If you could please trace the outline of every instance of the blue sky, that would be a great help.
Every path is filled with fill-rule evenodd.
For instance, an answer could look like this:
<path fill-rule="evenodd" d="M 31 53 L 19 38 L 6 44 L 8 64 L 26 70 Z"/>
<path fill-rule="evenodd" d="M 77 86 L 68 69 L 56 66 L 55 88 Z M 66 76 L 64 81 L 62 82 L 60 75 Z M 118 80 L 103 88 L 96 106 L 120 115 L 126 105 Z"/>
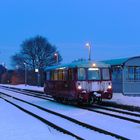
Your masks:
<path fill-rule="evenodd" d="M 77 58 L 88 58 L 88 51 L 85 45 L 86 42 L 90 42 L 92 46 L 92 59 L 97 60 L 102 60 L 115 58 L 128 57 L 133 56 L 140 55 L 140 17 L 139 19 L 140 11 L 140 0 L 21 0 L 1 0 L 0 3 L 0 63 L 4 61 L 9 68 L 10 66 L 10 57 L 14 54 L 20 50 L 20 46 L 21 42 L 27 38 L 32 37 L 36 35 L 41 35 L 45 37 L 53 44 L 57 46 L 63 58 L 63 63 L 71 62 L 73 60 Z"/>

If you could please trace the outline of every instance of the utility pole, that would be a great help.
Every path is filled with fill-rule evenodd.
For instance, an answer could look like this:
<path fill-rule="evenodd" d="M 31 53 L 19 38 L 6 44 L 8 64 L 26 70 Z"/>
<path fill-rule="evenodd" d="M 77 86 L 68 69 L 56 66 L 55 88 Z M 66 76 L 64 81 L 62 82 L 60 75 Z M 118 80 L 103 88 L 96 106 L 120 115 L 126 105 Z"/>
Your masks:
<path fill-rule="evenodd" d="M 25 83 L 24 81 L 26 87 L 27 85 L 27 65 L 24 61 L 24 66 L 25 72 L 24 76 L 25 75 L 24 79 L 25 77 Z"/>

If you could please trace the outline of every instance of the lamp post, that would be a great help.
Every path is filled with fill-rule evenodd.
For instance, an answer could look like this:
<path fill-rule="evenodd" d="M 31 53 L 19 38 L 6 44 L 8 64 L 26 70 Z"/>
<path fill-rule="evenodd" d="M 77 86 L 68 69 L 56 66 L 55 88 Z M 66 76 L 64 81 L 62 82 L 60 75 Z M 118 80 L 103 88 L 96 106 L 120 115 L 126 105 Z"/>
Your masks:
<path fill-rule="evenodd" d="M 16 70 L 20 69 L 19 68 L 18 64 L 17 66 L 16 64 Z"/>
<path fill-rule="evenodd" d="M 86 43 L 86 47 L 88 48 L 88 59 L 90 62 L 91 58 L 91 45 L 88 43 Z"/>
<path fill-rule="evenodd" d="M 39 87 L 40 83 L 40 78 L 39 69 L 37 68 L 36 67 L 35 71 L 37 74 L 37 84 Z"/>
<path fill-rule="evenodd" d="M 27 65 L 24 61 L 25 74 L 24 73 L 25 77 L 25 87 L 27 84 Z"/>
<path fill-rule="evenodd" d="M 56 60 L 56 64 L 58 64 L 58 59 L 59 61 L 58 57 L 58 53 L 54 53 L 54 56 Z"/>

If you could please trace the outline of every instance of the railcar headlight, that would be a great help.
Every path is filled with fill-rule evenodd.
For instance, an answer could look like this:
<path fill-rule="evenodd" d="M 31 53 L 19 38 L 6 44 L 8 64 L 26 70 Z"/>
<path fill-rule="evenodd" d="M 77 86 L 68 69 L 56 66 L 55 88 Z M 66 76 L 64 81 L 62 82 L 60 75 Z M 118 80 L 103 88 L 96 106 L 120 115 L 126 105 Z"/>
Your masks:
<path fill-rule="evenodd" d="M 108 85 L 108 89 L 112 89 L 112 86 L 110 85 Z"/>
<path fill-rule="evenodd" d="M 79 89 L 77 90 L 79 90 L 83 89 L 82 88 L 81 84 L 80 86 L 79 84 L 77 88 Z"/>

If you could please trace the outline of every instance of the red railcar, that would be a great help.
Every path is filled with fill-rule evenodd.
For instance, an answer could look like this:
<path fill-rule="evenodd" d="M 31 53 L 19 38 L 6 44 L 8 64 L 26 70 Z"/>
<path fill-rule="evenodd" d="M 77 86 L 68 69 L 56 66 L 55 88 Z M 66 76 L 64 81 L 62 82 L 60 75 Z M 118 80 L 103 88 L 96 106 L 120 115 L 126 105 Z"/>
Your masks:
<path fill-rule="evenodd" d="M 93 104 L 96 100 L 100 101 L 104 98 L 105 99 L 111 99 L 112 97 L 112 86 L 110 69 L 108 65 L 100 62 L 86 61 L 76 61 L 66 65 L 53 66 L 46 68 L 46 80 L 44 84 L 44 91 L 47 95 L 51 95 L 55 100 L 62 101 L 73 101 L 79 103 L 79 102 L 85 104 Z"/>

